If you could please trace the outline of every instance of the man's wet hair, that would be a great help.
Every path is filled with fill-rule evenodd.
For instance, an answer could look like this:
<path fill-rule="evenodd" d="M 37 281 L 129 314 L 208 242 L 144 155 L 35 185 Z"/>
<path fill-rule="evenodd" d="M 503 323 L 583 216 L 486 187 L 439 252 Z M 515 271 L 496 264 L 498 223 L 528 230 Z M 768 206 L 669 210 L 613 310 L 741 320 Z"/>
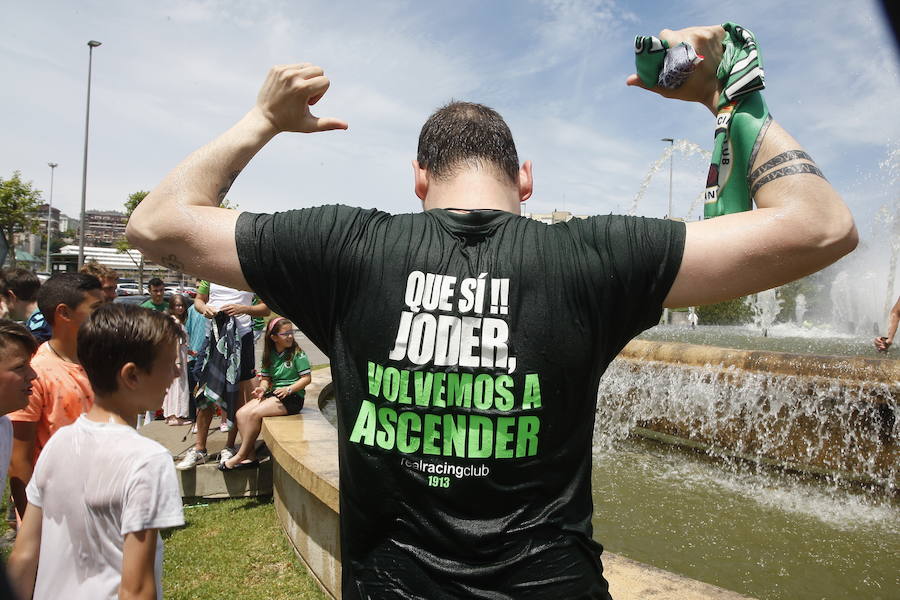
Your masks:
<path fill-rule="evenodd" d="M 149 287 L 153 287 L 164 286 L 165 285 L 163 281 L 159 278 L 158 277 L 154 277 L 148 281 L 148 289 Z"/>
<path fill-rule="evenodd" d="M 6 278 L 8 290 L 14 292 L 18 301 L 25 302 L 31 302 L 35 301 L 38 291 L 41 287 L 41 283 L 38 277 L 33 271 L 22 268 L 16 268 L 6 270 Z"/>
<path fill-rule="evenodd" d="M 97 277 L 82 273 L 66 272 L 52 275 L 41 287 L 37 295 L 38 307 L 45 319 L 50 325 L 54 327 L 55 310 L 58 305 L 63 304 L 74 310 L 84 299 L 85 292 L 101 289 L 101 283 Z"/>
<path fill-rule="evenodd" d="M 11 348 L 19 347 L 27 351 L 30 357 L 36 352 L 38 346 L 38 342 L 24 326 L 9 319 L 0 319 L 0 360 L 5 359 Z"/>
<path fill-rule="evenodd" d="M 131 362 L 146 373 L 150 372 L 164 345 L 183 341 L 182 329 L 172 318 L 163 313 L 131 304 L 117 303 L 107 303 L 94 311 L 79 329 L 77 339 L 77 352 L 79 361 L 84 369 L 94 391 L 100 394 L 115 393 L 118 388 L 118 374 L 124 365 Z"/>
<path fill-rule="evenodd" d="M 470 168 L 481 169 L 492 168 L 515 184 L 518 180 L 519 162 L 511 131 L 499 113 L 484 105 L 466 102 L 453 101 L 434 112 L 423 126 L 419 136 L 417 158 L 420 167 L 427 169 L 431 177 L 441 180 L 451 177 L 461 169 Z"/>

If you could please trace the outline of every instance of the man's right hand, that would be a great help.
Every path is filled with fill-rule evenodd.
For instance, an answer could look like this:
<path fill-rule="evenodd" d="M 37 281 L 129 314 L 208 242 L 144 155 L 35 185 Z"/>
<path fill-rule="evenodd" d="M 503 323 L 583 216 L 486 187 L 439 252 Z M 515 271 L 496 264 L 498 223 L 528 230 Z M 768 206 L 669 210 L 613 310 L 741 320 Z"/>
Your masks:
<path fill-rule="evenodd" d="M 682 86 L 674 89 L 668 89 L 657 86 L 650 88 L 645 87 L 636 73 L 631 75 L 626 79 L 626 85 L 641 87 L 668 98 L 701 103 L 706 106 L 715 115 L 717 111 L 717 105 L 721 86 L 717 76 L 717 70 L 723 56 L 723 41 L 726 33 L 721 25 L 692 27 L 676 31 L 665 29 L 661 31 L 658 37 L 669 43 L 669 47 L 673 47 L 682 42 L 692 45 L 697 54 L 704 57 Z"/>
<path fill-rule="evenodd" d="M 890 347 L 893 343 L 885 336 L 879 336 L 874 339 L 874 344 L 876 348 L 879 352 L 887 352 Z"/>
<path fill-rule="evenodd" d="M 348 124 L 344 121 L 332 118 L 320 118 L 311 114 L 309 107 L 317 103 L 329 88 L 330 83 L 322 68 L 308 63 L 277 66 L 271 68 L 258 95 L 256 107 L 277 131 L 308 133 L 348 128 Z"/>

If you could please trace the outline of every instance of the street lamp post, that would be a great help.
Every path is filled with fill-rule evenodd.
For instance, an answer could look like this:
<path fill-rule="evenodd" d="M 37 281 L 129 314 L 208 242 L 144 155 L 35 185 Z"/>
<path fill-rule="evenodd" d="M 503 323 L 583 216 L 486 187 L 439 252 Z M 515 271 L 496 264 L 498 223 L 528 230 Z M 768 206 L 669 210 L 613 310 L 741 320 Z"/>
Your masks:
<path fill-rule="evenodd" d="M 86 221 L 86 183 L 88 148 L 89 121 L 90 109 L 91 74 L 92 62 L 92 52 L 94 48 L 100 46 L 102 42 L 91 40 L 87 42 L 89 49 L 89 63 L 87 85 L 87 96 L 83 160 L 82 190 L 81 199 L 81 217 L 79 243 L 78 266 L 79 270 L 83 265 L 84 261 L 85 231 Z"/>
<path fill-rule="evenodd" d="M 666 217 L 668 219 L 672 219 L 672 183 L 673 171 L 674 149 L 674 138 L 661 138 L 661 141 L 668 142 L 670 143 L 670 163 L 669 184 L 668 205 Z M 670 312 L 668 308 L 664 308 L 663 321 L 666 325 L 670 324 Z"/>
<path fill-rule="evenodd" d="M 674 149 L 674 138 L 661 138 L 661 141 L 668 142 L 670 143 L 670 168 L 669 185 L 668 206 L 666 218 L 672 218 L 672 185 L 673 171 Z"/>
<path fill-rule="evenodd" d="M 47 231 L 45 268 L 45 272 L 49 274 L 50 272 L 50 251 L 51 233 L 52 211 L 52 207 L 54 180 L 54 171 L 58 164 L 59 163 L 49 162 L 48 165 L 51 169 L 51 179 L 50 194 L 48 206 L 47 221 Z"/>

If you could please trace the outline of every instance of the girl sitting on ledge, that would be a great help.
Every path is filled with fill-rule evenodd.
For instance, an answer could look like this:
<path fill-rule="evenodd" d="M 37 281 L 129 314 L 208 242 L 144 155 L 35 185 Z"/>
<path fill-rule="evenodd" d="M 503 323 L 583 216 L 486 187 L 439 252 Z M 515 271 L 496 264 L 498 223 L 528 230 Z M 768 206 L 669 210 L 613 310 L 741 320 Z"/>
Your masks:
<path fill-rule="evenodd" d="M 252 393 L 252 399 L 237 411 L 236 420 L 242 443 L 237 453 L 218 467 L 224 471 L 258 467 L 255 443 L 261 430 L 262 419 L 266 417 L 298 414 L 304 406 L 305 388 L 311 381 L 311 371 L 308 358 L 294 339 L 294 324 L 282 317 L 276 317 L 269 322 L 263 352 L 260 384 Z"/>

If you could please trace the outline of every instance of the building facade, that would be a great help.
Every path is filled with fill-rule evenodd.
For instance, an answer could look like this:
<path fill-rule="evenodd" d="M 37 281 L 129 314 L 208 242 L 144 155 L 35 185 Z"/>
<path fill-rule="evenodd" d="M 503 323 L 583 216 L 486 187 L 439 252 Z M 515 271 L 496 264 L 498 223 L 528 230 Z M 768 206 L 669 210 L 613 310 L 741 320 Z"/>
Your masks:
<path fill-rule="evenodd" d="M 118 211 L 104 211 L 94 210 L 85 212 L 85 245 L 108 247 L 125 238 L 125 231 L 127 220 L 125 213 Z"/>

